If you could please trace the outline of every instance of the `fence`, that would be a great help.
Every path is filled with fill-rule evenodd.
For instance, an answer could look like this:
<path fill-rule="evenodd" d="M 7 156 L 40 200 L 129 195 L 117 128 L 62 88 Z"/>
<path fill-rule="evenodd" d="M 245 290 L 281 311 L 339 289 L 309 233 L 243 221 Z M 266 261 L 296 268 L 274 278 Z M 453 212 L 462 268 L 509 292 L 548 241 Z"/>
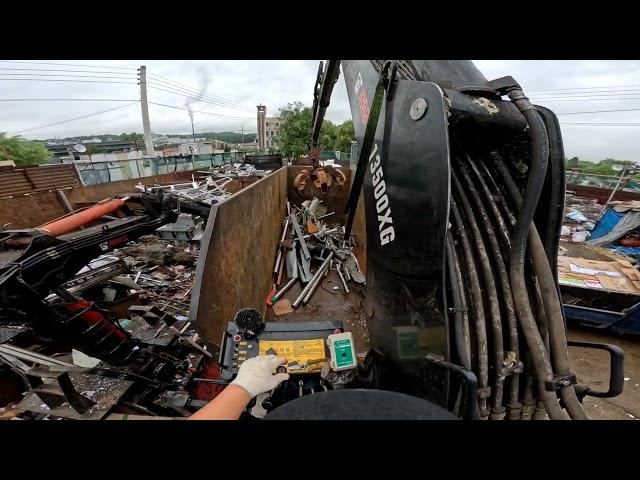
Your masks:
<path fill-rule="evenodd" d="M 567 170 L 566 175 L 566 181 L 568 185 L 602 188 L 612 189 L 618 184 L 619 178 L 618 176 L 614 176 L 595 174 L 587 174 L 570 170 Z M 640 192 L 640 182 L 629 177 L 624 177 L 620 183 L 618 189 L 631 192 Z"/>
<path fill-rule="evenodd" d="M 26 194 L 46 190 L 81 186 L 80 180 L 73 165 L 37 165 L 39 166 L 19 167 L 12 167 L 8 169 L 0 170 L 0 197 Z"/>
<path fill-rule="evenodd" d="M 215 154 L 204 154 L 189 156 L 174 156 L 125 160 L 92 162 L 88 161 L 78 161 L 74 162 L 84 185 L 90 185 L 121 180 L 125 180 L 198 169 L 204 169 L 215 166 L 238 162 L 244 158 L 244 153 L 228 152 Z"/>

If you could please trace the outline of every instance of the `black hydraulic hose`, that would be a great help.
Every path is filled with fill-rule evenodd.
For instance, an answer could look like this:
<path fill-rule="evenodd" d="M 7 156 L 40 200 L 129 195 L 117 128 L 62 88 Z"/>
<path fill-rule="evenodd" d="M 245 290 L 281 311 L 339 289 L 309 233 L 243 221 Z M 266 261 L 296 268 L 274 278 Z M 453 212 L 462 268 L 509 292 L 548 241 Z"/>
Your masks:
<path fill-rule="evenodd" d="M 485 390 L 488 386 L 488 350 L 483 300 L 474 257 L 465 229 L 465 225 L 463 222 L 455 200 L 451 197 L 451 213 L 453 214 L 454 226 L 460 238 L 460 242 L 466 267 L 465 271 L 468 273 L 474 316 L 475 336 L 477 352 L 478 370 L 478 379 L 479 387 Z M 483 396 L 478 399 L 481 418 L 486 419 L 487 413 L 486 407 L 487 403 L 487 396 Z"/>
<path fill-rule="evenodd" d="M 493 165 L 500 176 L 502 183 L 514 206 L 519 210 L 522 203 L 522 196 L 518 187 L 505 164 L 500 156 L 496 154 L 492 155 Z"/>
<path fill-rule="evenodd" d="M 549 336 L 550 350 L 554 366 L 559 375 L 570 376 L 571 372 L 569 362 L 566 333 L 562 311 L 561 302 L 558 296 L 557 287 L 541 240 L 536 229 L 534 236 L 530 234 L 530 250 L 539 283 L 540 291 L 546 318 Z M 565 407 L 572 419 L 586 420 L 587 417 L 572 385 L 560 387 L 560 393 Z"/>
<path fill-rule="evenodd" d="M 549 344 L 554 366 L 560 375 L 571 375 L 567 346 L 567 340 L 561 303 L 552 270 L 548 262 L 548 258 L 535 224 L 532 223 L 529 234 L 529 249 L 540 288 L 540 296 L 542 300 L 549 333 Z M 561 387 L 560 392 L 564 405 L 572 419 L 587 419 L 573 387 L 573 386 Z M 500 174 L 509 194 L 514 202 L 518 207 L 522 202 L 522 197 L 506 166 L 498 157 L 495 162 L 496 168 Z"/>
<path fill-rule="evenodd" d="M 505 409 L 502 405 L 503 399 L 505 361 L 504 352 L 502 326 L 499 302 L 492 267 L 478 223 L 464 189 L 455 171 L 451 170 L 451 177 L 461 203 L 471 234 L 470 236 L 475 246 L 481 269 L 489 311 L 489 315 L 491 322 L 493 343 L 494 383 L 492 414 L 496 420 L 504 417 Z M 489 219 L 482 219 L 483 224 Z"/>
<path fill-rule="evenodd" d="M 468 171 L 465 165 L 461 164 L 458 169 L 466 185 L 466 190 L 469 194 L 480 216 L 482 226 L 488 240 L 490 250 L 496 269 L 496 276 L 502 292 L 502 302 L 507 319 L 509 346 L 509 356 L 503 356 L 502 370 L 495 373 L 506 376 L 507 368 L 519 362 L 519 349 L 517 319 L 506 267 L 495 230 L 485 207 L 485 203 L 489 204 L 495 209 L 494 215 L 498 217 L 499 229 L 504 222 L 488 190 L 484 191 L 484 200 L 480 197 L 475 184 L 471 179 Z M 517 373 L 513 373 L 511 377 L 511 387 L 509 399 L 509 404 L 518 410 L 519 382 Z M 467 156 L 466 162 L 471 165 L 473 161 Z M 487 185 L 480 179 L 485 187 Z"/>
<path fill-rule="evenodd" d="M 460 258 L 454 241 L 450 231 L 449 230 L 448 235 L 449 239 L 450 237 L 452 250 L 451 249 L 455 277 L 457 281 L 458 291 L 460 292 L 460 296 L 462 320 L 462 332 L 464 343 L 464 351 L 467 352 L 469 363 L 468 369 L 471 369 L 471 348 L 469 320 L 469 306 L 471 302 L 468 298 L 469 292 L 465 284 L 465 280 L 460 265 Z"/>
<path fill-rule="evenodd" d="M 502 245 L 505 251 L 510 251 L 511 243 L 510 241 L 509 230 L 500 211 L 496 202 L 495 195 L 491 192 L 476 163 L 469 155 L 466 160 L 473 173 L 483 195 L 485 201 L 484 203 L 488 206 L 494 221 L 497 225 L 496 230 L 499 236 Z"/>
<path fill-rule="evenodd" d="M 492 174 L 483 161 L 478 164 L 469 156 L 467 161 L 482 188 L 485 200 L 491 207 L 496 227 L 501 232 L 505 234 L 501 236 L 505 265 L 508 260 L 510 253 L 510 241 L 509 233 L 515 225 L 515 218 L 506 199 L 503 194 L 502 190 L 495 181 Z M 510 301 L 506 300 L 513 310 L 513 314 L 507 312 L 507 319 L 509 327 L 509 339 L 511 351 L 516 352 L 515 362 L 521 362 L 520 353 L 520 345 L 517 319 L 511 290 L 507 274 L 500 278 L 501 282 L 507 282 Z M 509 395 L 510 401 L 508 415 L 509 420 L 520 419 L 522 412 L 522 405 L 519 400 L 520 392 L 520 374 L 514 373 L 509 379 Z"/>
<path fill-rule="evenodd" d="M 545 179 L 548 160 L 548 140 L 544 124 L 534 107 L 518 88 L 509 92 L 508 96 L 525 117 L 530 130 L 532 146 L 532 156 L 528 175 L 526 192 L 520 209 L 512 243 L 509 270 L 515 306 L 528 347 L 532 354 L 532 358 L 539 385 L 539 395 L 544 402 L 547 411 L 551 419 L 566 419 L 555 391 L 548 390 L 546 385 L 553 385 L 554 379 L 550 360 L 539 332 L 536 326 L 532 310 L 526 295 L 525 266 L 527 238 Z"/>
<path fill-rule="evenodd" d="M 447 232 L 446 249 L 448 270 L 447 275 L 449 279 L 454 313 L 454 341 L 459 360 L 465 369 L 472 371 L 471 360 L 471 352 L 468 317 L 467 307 L 466 290 L 464 283 L 454 242 L 450 231 Z M 462 396 L 465 386 L 461 384 L 456 396 L 454 407 L 456 411 L 460 409 L 463 398 Z M 468 404 L 466 408 L 474 408 L 478 417 L 479 411 L 477 400 L 477 396 L 474 395 L 472 406 Z"/>
<path fill-rule="evenodd" d="M 451 234 L 447 231 L 447 237 L 445 246 L 446 250 L 448 271 L 447 275 L 452 298 L 454 322 L 454 340 L 457 354 L 461 364 L 467 370 L 471 370 L 470 353 L 466 348 L 463 329 L 463 315 L 461 290 L 459 287 L 459 280 L 457 276 L 457 270 L 455 266 L 457 260 Z"/>

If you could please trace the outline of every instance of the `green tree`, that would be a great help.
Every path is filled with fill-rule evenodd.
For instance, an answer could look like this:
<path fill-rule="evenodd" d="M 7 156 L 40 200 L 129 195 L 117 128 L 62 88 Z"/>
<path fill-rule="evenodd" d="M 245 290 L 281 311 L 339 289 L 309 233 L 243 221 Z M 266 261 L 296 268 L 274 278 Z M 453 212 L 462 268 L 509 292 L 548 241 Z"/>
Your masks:
<path fill-rule="evenodd" d="M 17 166 L 35 165 L 48 162 L 52 157 L 52 153 L 46 149 L 42 143 L 26 140 L 18 136 L 7 138 L 4 133 L 0 133 L 0 158 L 3 159 L 13 160 Z"/>
<path fill-rule="evenodd" d="M 570 168 L 575 168 L 579 167 L 580 162 L 578 157 L 575 157 L 575 156 L 566 161 L 566 166 Z"/>
<path fill-rule="evenodd" d="M 124 133 L 120 134 L 120 138 L 123 140 L 138 142 L 144 142 L 144 136 L 145 135 L 134 132 L 128 134 Z"/>
<path fill-rule="evenodd" d="M 336 127 L 336 139 L 334 147 L 336 150 L 347 153 L 351 151 L 351 142 L 355 140 L 355 134 L 353 122 L 349 120 Z"/>
<path fill-rule="evenodd" d="M 277 142 L 282 153 L 287 156 L 297 156 L 308 152 L 310 148 L 311 140 L 312 111 L 309 107 L 305 107 L 301 102 L 294 102 L 288 104 L 279 110 L 279 116 L 281 120 L 280 129 L 277 136 Z M 319 140 L 320 140 L 320 148 L 324 150 L 333 150 L 336 139 L 336 127 L 330 121 L 325 120 L 321 128 Z"/>

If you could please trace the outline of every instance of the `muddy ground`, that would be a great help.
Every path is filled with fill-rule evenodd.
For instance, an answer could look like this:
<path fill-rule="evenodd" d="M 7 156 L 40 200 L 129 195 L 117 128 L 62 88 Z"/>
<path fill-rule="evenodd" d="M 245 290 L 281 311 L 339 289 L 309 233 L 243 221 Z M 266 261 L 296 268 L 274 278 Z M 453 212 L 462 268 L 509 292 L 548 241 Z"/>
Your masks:
<path fill-rule="evenodd" d="M 569 327 L 569 339 L 613 344 L 623 349 L 625 354 L 625 374 L 624 391 L 620 396 L 613 398 L 604 398 L 586 397 L 584 401 L 585 411 L 591 419 L 614 420 L 640 420 L 640 335 L 636 336 L 612 334 L 606 333 L 596 330 L 577 327 Z M 607 390 L 609 377 L 609 355 L 606 351 L 571 347 L 569 349 L 571 365 L 579 383 L 590 386 L 595 390 Z"/>

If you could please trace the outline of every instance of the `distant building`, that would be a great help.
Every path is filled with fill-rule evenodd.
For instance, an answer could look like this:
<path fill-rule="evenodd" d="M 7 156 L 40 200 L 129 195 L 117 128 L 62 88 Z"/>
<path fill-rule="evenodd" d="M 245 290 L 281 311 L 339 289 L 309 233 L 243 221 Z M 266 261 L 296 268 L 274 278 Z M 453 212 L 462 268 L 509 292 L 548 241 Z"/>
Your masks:
<path fill-rule="evenodd" d="M 277 136 L 280 129 L 281 122 L 280 118 L 276 117 L 266 118 L 265 125 L 266 148 L 272 149 L 277 148 Z"/>
<path fill-rule="evenodd" d="M 193 144 L 194 142 L 194 138 L 193 137 L 189 137 L 187 138 L 167 138 L 168 142 L 166 143 L 175 144 Z M 195 137 L 195 142 L 202 142 L 206 141 L 206 137 Z"/>
<path fill-rule="evenodd" d="M 178 155 L 189 155 L 193 154 L 197 155 L 204 154 L 214 154 L 213 142 L 203 142 L 193 143 L 178 144 Z"/>
<path fill-rule="evenodd" d="M 53 153 L 53 158 L 51 163 L 60 163 L 63 158 L 71 157 L 72 154 L 77 160 L 79 157 L 79 152 L 75 152 L 70 148 L 74 145 L 82 142 L 62 142 L 58 144 L 52 144 L 47 141 L 46 149 Z M 135 142 L 123 140 L 118 140 L 116 141 L 106 141 L 100 142 L 99 147 L 102 151 L 101 153 L 129 152 L 137 149 Z M 91 145 L 88 141 L 86 145 Z"/>
<path fill-rule="evenodd" d="M 258 105 L 257 108 L 257 131 L 258 149 L 263 151 L 266 147 L 266 106 Z"/>

